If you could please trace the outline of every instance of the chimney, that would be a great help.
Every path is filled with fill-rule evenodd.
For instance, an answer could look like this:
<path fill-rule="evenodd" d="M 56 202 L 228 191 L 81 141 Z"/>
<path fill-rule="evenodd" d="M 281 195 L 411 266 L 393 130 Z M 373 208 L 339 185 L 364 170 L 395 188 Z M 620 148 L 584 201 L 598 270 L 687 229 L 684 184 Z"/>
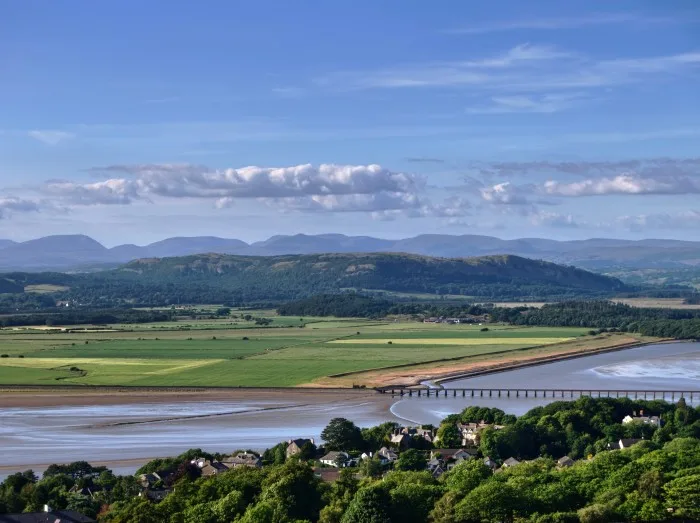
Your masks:
<path fill-rule="evenodd" d="M 52 512 L 52 511 L 51 507 L 47 504 L 45 504 L 44 507 L 43 511 L 46 513 L 48 513 Z"/>

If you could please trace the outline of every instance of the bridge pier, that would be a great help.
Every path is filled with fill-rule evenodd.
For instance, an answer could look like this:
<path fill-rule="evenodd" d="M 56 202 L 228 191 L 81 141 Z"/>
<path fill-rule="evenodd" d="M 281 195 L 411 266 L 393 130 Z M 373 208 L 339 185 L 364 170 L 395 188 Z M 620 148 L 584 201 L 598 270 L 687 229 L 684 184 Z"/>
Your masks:
<path fill-rule="evenodd" d="M 462 397 L 465 397 L 466 395 L 466 390 L 463 389 L 462 392 Z"/>
<path fill-rule="evenodd" d="M 456 397 L 457 395 L 457 393 L 456 388 L 453 392 L 453 397 Z"/>

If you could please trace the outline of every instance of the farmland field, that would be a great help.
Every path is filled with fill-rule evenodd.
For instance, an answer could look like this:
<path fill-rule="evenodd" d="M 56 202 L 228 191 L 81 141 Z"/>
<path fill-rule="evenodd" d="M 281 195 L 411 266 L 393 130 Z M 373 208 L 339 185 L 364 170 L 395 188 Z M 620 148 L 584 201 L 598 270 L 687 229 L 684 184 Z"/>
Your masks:
<path fill-rule="evenodd" d="M 0 331 L 0 384 L 167 386 L 294 386 L 317 382 L 330 375 L 465 358 L 500 358 L 512 353 L 561 344 L 585 335 L 586 329 L 564 328 L 536 328 L 489 325 L 487 332 L 477 325 L 451 325 L 354 319 L 277 317 L 269 313 L 272 322 L 269 327 L 257 327 L 251 322 L 239 321 L 191 320 L 154 324 L 113 326 L 108 330 L 87 326 L 65 330 L 58 328 L 50 330 L 8 328 Z"/>

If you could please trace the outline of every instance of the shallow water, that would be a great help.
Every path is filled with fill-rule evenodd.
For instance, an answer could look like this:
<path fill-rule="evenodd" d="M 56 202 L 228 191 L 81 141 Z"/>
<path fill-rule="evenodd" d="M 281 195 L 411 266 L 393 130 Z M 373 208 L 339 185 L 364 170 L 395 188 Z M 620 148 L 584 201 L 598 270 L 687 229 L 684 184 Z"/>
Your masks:
<path fill-rule="evenodd" d="M 628 390 L 652 390 L 700 391 L 700 343 L 673 343 L 654 345 L 568 360 L 482 376 L 443 383 L 444 388 L 520 388 Z M 437 423 L 448 414 L 455 413 L 471 405 L 495 407 L 520 416 L 534 407 L 562 399 L 558 398 L 491 397 L 419 398 L 414 397 L 397 401 L 391 408 L 393 415 L 419 423 Z M 700 403 L 700 394 L 695 394 L 694 404 Z"/>
<path fill-rule="evenodd" d="M 239 448 L 264 449 L 291 438 L 317 437 L 332 417 L 347 417 L 360 426 L 371 426 L 389 420 L 423 423 L 439 423 L 446 415 L 460 411 L 470 405 L 497 407 L 519 416 L 535 406 L 552 402 L 552 398 L 474 397 L 397 399 L 389 409 L 385 396 L 372 397 L 331 402 L 327 398 L 296 400 L 176 402 L 164 403 L 0 409 L 0 455 L 3 465 L 23 470 L 30 465 L 37 470 L 50 463 L 83 460 L 94 462 L 114 462 L 114 470 L 129 473 L 139 466 L 119 464 L 119 460 L 140 459 L 175 455 L 188 449 L 199 447 L 212 452 L 231 452 Z M 700 342 L 656 345 L 575 359 L 446 383 L 445 388 L 576 388 L 634 390 L 700 390 Z M 700 395 L 696 395 L 695 403 L 700 402 Z"/>

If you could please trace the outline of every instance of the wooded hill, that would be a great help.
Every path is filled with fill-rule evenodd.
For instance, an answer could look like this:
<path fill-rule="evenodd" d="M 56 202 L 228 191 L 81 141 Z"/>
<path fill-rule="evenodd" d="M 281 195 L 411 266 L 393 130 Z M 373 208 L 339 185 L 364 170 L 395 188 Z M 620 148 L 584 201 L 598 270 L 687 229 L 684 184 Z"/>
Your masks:
<path fill-rule="evenodd" d="M 112 278 L 157 281 L 165 283 L 189 283 L 212 286 L 256 299 L 288 299 L 324 292 L 348 289 L 473 296 L 477 297 L 592 296 L 625 290 L 625 286 L 619 280 L 570 267 L 508 255 L 471 258 L 437 258 L 405 254 L 327 254 L 256 257 L 211 254 L 174 258 L 137 260 L 111 273 Z"/>
<path fill-rule="evenodd" d="M 71 289 L 55 296 L 93 306 L 114 306 L 122 304 L 163 305 L 182 303 L 220 303 L 243 304 L 262 301 L 282 301 L 345 290 L 378 291 L 418 294 L 470 296 L 481 300 L 532 299 L 565 299 L 587 297 L 605 297 L 629 289 L 617 279 L 566 266 L 509 255 L 468 258 L 436 258 L 416 255 L 379 253 L 375 254 L 323 254 L 262 257 L 213 254 L 133 261 L 117 269 L 89 274 L 60 275 L 56 273 L 46 273 L 47 283 L 67 286 Z M 4 276 L 17 284 L 42 284 L 43 274 L 13 273 Z"/>

